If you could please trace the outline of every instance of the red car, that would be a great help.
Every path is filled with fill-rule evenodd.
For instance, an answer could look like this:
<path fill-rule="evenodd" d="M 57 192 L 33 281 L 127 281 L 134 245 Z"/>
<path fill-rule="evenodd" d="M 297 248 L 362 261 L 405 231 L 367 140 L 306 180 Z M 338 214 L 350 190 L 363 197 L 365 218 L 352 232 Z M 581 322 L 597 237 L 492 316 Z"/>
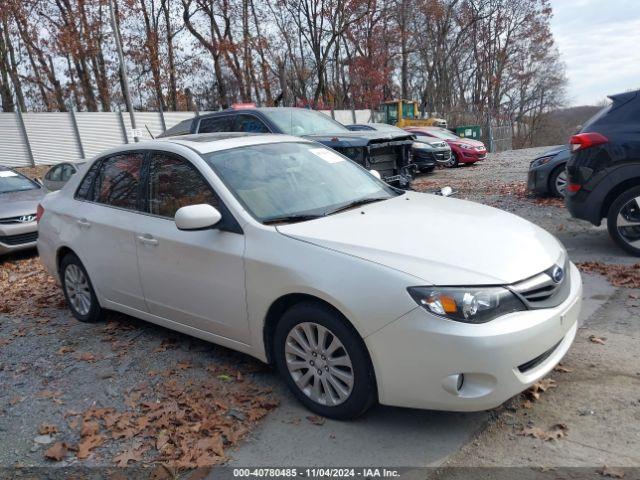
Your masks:
<path fill-rule="evenodd" d="M 487 151 L 485 145 L 481 142 L 476 140 L 459 137 L 450 131 L 446 129 L 438 127 L 408 127 L 404 129 L 415 134 L 428 136 L 440 139 L 445 140 L 451 148 L 452 154 L 449 160 L 442 165 L 450 168 L 455 167 L 462 163 L 473 164 L 479 161 L 486 159 Z"/>

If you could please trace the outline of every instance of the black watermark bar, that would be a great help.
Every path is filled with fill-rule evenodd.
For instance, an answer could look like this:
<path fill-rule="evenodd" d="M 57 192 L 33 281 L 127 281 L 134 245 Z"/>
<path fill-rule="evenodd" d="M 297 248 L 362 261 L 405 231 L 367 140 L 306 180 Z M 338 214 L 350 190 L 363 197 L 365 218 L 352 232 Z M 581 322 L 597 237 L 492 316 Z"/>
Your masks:
<path fill-rule="evenodd" d="M 425 468 L 376 466 L 370 467 L 334 467 L 330 466 L 300 467 L 278 467 L 268 466 L 234 467 L 221 466 L 207 467 L 193 470 L 183 470 L 161 465 L 122 467 L 30 467 L 0 468 L 0 479 L 23 480 L 103 480 L 167 480 L 171 479 L 198 480 L 279 479 L 363 479 L 372 480 L 381 479 L 404 480 L 575 480 L 591 479 L 604 480 L 609 479 L 640 480 L 640 467 L 595 466 L 591 467 L 439 467 Z"/>

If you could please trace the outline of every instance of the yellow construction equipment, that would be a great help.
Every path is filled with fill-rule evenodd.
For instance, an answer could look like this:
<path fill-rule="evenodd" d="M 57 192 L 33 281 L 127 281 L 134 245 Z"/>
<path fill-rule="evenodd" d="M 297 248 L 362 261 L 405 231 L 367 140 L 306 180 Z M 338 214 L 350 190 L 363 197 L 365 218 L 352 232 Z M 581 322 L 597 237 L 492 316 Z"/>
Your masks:
<path fill-rule="evenodd" d="M 380 107 L 382 115 L 382 122 L 402 128 L 408 126 L 434 126 L 447 128 L 447 121 L 441 118 L 432 117 L 425 119 L 419 118 L 418 102 L 410 100 L 392 100 L 383 102 Z"/>

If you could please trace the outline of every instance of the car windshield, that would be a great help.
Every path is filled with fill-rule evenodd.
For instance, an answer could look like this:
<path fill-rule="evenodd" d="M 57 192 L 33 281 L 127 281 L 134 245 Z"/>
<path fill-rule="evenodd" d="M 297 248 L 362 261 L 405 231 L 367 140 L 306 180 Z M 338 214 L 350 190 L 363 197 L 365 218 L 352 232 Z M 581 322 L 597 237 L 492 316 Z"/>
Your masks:
<path fill-rule="evenodd" d="M 0 194 L 21 191 L 30 190 L 40 188 L 37 184 L 16 172 L 9 170 L 0 170 Z"/>
<path fill-rule="evenodd" d="M 438 143 L 441 141 L 440 140 L 436 138 L 423 135 L 416 135 L 416 141 L 419 142 L 431 144 L 434 143 Z"/>
<path fill-rule="evenodd" d="M 360 204 L 389 199 L 398 195 L 397 191 L 376 178 L 363 168 L 332 150 L 317 144 L 292 142 L 256 145 L 205 154 L 204 158 L 229 189 L 253 216 L 261 222 L 272 223 L 303 220 L 331 214 L 343 209 Z"/>
<path fill-rule="evenodd" d="M 274 109 L 261 111 L 274 123 L 278 126 L 282 133 L 297 136 L 320 134 L 338 134 L 350 131 L 342 125 L 323 113 L 311 110 L 301 109 Z"/>
<path fill-rule="evenodd" d="M 448 140 L 456 140 L 461 138 L 447 130 L 443 129 L 430 129 L 428 132 L 429 134 L 441 139 Z"/>

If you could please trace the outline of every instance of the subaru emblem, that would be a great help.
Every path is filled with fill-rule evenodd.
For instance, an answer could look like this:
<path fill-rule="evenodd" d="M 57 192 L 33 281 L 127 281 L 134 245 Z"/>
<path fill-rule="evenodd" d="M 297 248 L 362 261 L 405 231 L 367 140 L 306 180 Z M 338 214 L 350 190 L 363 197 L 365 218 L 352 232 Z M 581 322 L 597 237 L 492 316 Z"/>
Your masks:
<path fill-rule="evenodd" d="M 554 266 L 554 267 L 551 273 L 552 280 L 557 284 L 559 284 L 563 281 L 564 277 L 564 269 L 558 266 Z"/>

